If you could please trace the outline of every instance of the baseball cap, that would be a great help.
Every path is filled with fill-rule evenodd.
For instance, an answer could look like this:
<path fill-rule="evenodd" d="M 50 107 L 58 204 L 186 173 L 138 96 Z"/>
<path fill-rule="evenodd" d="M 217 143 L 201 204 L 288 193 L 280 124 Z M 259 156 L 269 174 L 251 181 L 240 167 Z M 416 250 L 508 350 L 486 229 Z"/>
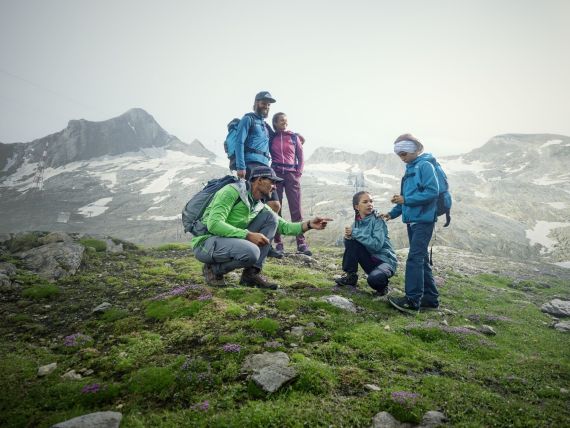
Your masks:
<path fill-rule="evenodd" d="M 261 177 L 265 177 L 270 179 L 275 182 L 282 182 L 283 180 L 282 178 L 278 177 L 275 173 L 273 169 L 267 166 L 257 166 L 252 169 L 251 172 L 249 179 L 252 180 L 255 178 Z"/>
<path fill-rule="evenodd" d="M 271 103 L 275 103 L 276 101 L 268 91 L 262 91 L 255 95 L 255 101 L 266 100 L 270 102 Z"/>

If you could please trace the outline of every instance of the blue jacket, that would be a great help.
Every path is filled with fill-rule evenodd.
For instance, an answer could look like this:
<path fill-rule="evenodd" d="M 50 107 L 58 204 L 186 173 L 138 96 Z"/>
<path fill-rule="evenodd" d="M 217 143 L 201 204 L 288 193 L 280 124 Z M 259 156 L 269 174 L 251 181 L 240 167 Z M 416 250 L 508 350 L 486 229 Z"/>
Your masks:
<path fill-rule="evenodd" d="M 390 265 L 393 271 L 396 272 L 397 264 L 397 258 L 388 235 L 388 231 L 386 223 L 383 219 L 377 217 L 375 212 L 362 219 L 355 221 L 352 226 L 352 238 L 362 244 L 371 255 Z"/>
<path fill-rule="evenodd" d="M 437 221 L 437 201 L 439 193 L 439 188 L 437 178 L 433 164 L 427 160 L 434 158 L 430 153 L 424 153 L 416 158 L 414 161 L 406 165 L 406 171 L 403 178 L 401 195 L 404 197 L 404 205 L 395 205 L 389 213 L 391 218 L 396 218 L 401 215 L 404 223 L 432 223 Z"/>
<path fill-rule="evenodd" d="M 261 116 L 254 113 L 247 113 L 240 121 L 238 125 L 235 138 L 236 144 L 235 148 L 236 160 L 236 170 L 245 170 L 247 164 L 254 162 L 269 166 L 270 164 L 270 157 L 269 142 L 273 132 Z"/>

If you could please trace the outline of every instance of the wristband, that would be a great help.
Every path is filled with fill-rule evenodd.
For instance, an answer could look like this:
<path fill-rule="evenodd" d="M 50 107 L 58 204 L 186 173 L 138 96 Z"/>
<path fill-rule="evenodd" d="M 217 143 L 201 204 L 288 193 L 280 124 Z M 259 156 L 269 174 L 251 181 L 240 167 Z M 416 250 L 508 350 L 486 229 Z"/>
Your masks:
<path fill-rule="evenodd" d="M 307 226 L 308 230 L 314 229 L 313 228 L 310 223 L 310 220 L 307 221 Z"/>

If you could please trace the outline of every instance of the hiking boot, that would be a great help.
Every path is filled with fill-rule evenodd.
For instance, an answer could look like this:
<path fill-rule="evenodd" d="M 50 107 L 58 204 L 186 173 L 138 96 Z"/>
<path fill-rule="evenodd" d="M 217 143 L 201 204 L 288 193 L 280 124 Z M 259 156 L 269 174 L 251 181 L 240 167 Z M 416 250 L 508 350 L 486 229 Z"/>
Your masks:
<path fill-rule="evenodd" d="M 226 285 L 223 275 L 214 273 L 213 266 L 209 264 L 204 264 L 202 270 L 205 281 L 207 285 L 213 286 L 222 287 Z"/>
<path fill-rule="evenodd" d="M 283 251 L 280 251 L 276 249 L 271 246 L 270 248 L 267 256 L 270 257 L 279 259 L 283 258 Z"/>
<path fill-rule="evenodd" d="M 260 273 L 260 269 L 254 267 L 250 267 L 244 269 L 242 273 L 241 278 L 239 283 L 242 285 L 264 289 L 276 290 L 279 286 L 277 284 L 271 283 Z"/>
<path fill-rule="evenodd" d="M 420 303 L 420 310 L 423 311 L 434 311 L 439 309 L 439 304 L 426 301 L 423 298 Z"/>
<path fill-rule="evenodd" d="M 342 277 L 338 278 L 335 279 L 336 284 L 340 286 L 351 286 L 356 287 L 358 280 L 358 274 L 353 272 L 348 272 L 350 273 L 345 273 Z"/>
<path fill-rule="evenodd" d="M 375 293 L 374 293 L 376 297 L 382 297 L 388 295 L 391 290 L 392 289 L 388 286 L 387 286 L 380 290 L 375 290 Z"/>
<path fill-rule="evenodd" d="M 312 252 L 308 247 L 306 244 L 303 244 L 298 246 L 297 251 L 298 253 L 303 254 L 308 256 L 312 256 Z"/>
<path fill-rule="evenodd" d="M 406 297 L 389 297 L 388 302 L 397 309 L 404 313 L 415 314 L 419 313 L 419 306 L 414 304 Z"/>

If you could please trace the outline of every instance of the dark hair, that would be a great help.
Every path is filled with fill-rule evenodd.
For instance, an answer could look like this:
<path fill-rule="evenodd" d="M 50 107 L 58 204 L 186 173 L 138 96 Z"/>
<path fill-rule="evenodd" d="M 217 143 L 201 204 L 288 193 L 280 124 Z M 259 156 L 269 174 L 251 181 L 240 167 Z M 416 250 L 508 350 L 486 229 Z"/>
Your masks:
<path fill-rule="evenodd" d="M 272 118 L 272 123 L 274 130 L 275 128 L 276 123 L 280 116 L 286 116 L 286 114 L 282 112 L 277 112 L 279 113 L 275 113 Z"/>
<path fill-rule="evenodd" d="M 369 194 L 370 196 L 370 192 L 366 191 L 359 191 L 353 195 L 352 201 L 352 205 L 355 212 L 355 221 L 356 219 L 356 218 L 359 213 L 355 206 L 359 204 L 361 196 L 365 194 Z"/>

